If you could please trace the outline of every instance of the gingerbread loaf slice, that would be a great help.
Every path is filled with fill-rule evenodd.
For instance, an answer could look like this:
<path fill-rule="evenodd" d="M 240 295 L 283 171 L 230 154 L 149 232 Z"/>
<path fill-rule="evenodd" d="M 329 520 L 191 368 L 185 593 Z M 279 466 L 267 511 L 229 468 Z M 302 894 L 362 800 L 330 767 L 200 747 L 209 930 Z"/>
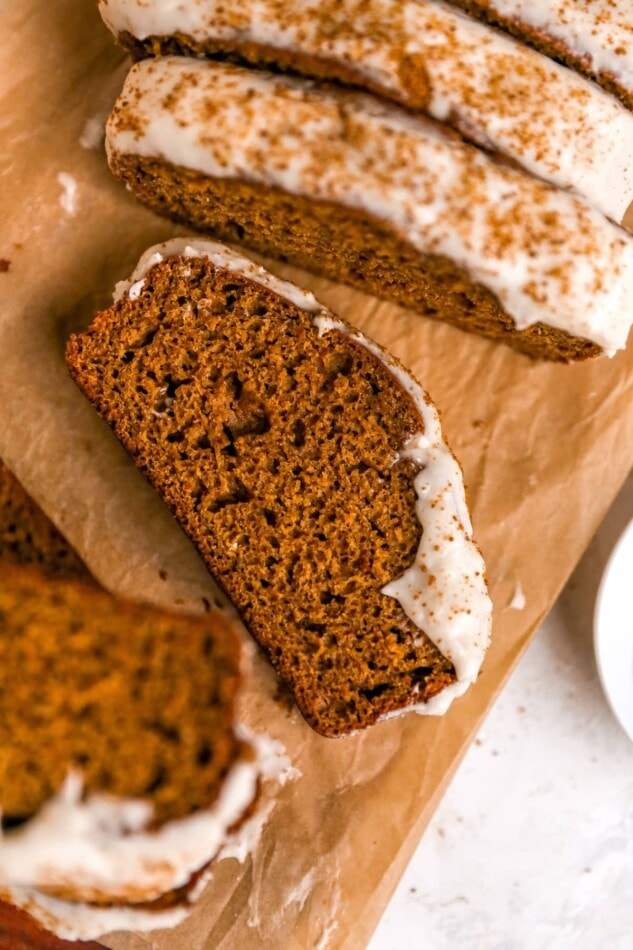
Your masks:
<path fill-rule="evenodd" d="M 556 63 L 543 54 L 435 0 L 284 0 L 242 0 L 238 10 L 221 0 L 175 5 L 137 0 L 101 0 L 101 15 L 120 42 L 138 56 L 172 53 L 225 58 L 344 83 L 375 92 L 414 111 L 422 111 L 458 130 L 465 138 L 491 152 L 501 154 L 539 178 L 584 195 L 591 204 L 619 223 L 633 197 L 633 114 L 595 84 Z"/>
<path fill-rule="evenodd" d="M 246 624 L 290 688 L 305 719 L 324 736 L 341 736 L 406 709 L 439 713 L 476 678 L 489 639 L 490 613 L 482 559 L 473 541 L 460 468 L 443 441 L 436 410 L 419 385 L 382 350 L 327 312 L 310 294 L 273 277 L 252 262 L 217 244 L 179 239 L 147 251 L 129 283 L 119 287 L 119 301 L 67 344 L 67 361 L 73 378 L 114 430 L 194 542 L 216 580 L 229 594 Z"/>
<path fill-rule="evenodd" d="M 65 579 L 53 579 L 35 567 L 3 563 L 0 575 L 0 809 L 3 830 L 0 839 L 0 890 L 21 906 L 33 891 L 56 900 L 151 910 L 157 898 L 181 905 L 192 880 L 212 860 L 253 803 L 257 793 L 259 766 L 251 744 L 240 736 L 235 725 L 235 699 L 240 680 L 240 646 L 236 632 L 218 612 L 197 619 L 120 601 L 93 586 Z"/>
<path fill-rule="evenodd" d="M 107 145 L 111 169 L 144 203 L 173 218 L 338 279 L 421 312 L 508 343 L 536 355 L 569 362 L 624 348 L 633 318 L 633 238 L 575 196 L 499 163 L 438 125 L 366 95 L 218 63 L 173 57 L 142 61 L 133 67 L 107 126 Z"/>

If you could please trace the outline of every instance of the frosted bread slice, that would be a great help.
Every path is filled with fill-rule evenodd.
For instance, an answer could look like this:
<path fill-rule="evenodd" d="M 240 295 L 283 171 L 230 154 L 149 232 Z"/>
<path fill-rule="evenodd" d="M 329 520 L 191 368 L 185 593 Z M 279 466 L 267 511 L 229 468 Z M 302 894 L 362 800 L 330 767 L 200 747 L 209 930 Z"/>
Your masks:
<path fill-rule="evenodd" d="M 240 681 L 238 636 L 219 613 L 196 619 L 124 602 L 79 581 L 52 578 L 35 567 L 3 563 L 0 578 L 0 805 L 3 832 L 0 838 L 0 890 L 33 890 L 62 900 L 138 907 L 188 887 L 192 878 L 210 863 L 255 800 L 259 770 L 252 746 L 237 733 L 234 718 L 235 695 Z"/>
<path fill-rule="evenodd" d="M 344 735 L 405 710 L 440 713 L 476 679 L 489 639 L 491 612 L 481 556 L 473 540 L 460 467 L 443 440 L 436 409 L 417 382 L 385 352 L 324 309 L 311 294 L 278 279 L 240 255 L 210 242 L 181 239 L 150 249 L 110 310 L 97 315 L 90 328 L 68 341 L 67 360 L 73 378 L 117 434 L 149 481 L 157 488 L 293 694 L 306 720 L 324 736 Z"/>
<path fill-rule="evenodd" d="M 317 78 L 335 80 L 369 90 L 452 126 L 477 145 L 506 157 L 539 178 L 584 195 L 591 204 L 619 223 L 633 197 L 633 114 L 607 92 L 539 52 L 435 0 L 257 0 L 242 0 L 238 8 L 221 0 L 207 0 L 186 4 L 148 3 L 144 0 L 101 0 L 101 15 L 120 42 L 139 56 L 173 53 L 228 58 L 266 68 L 271 66 Z"/>
<path fill-rule="evenodd" d="M 436 317 L 550 359 L 572 361 L 624 348 L 633 318 L 633 238 L 575 196 L 537 180 L 521 170 L 503 166 L 438 125 L 366 95 L 218 63 L 166 57 L 135 64 L 107 125 L 107 144 L 111 168 L 139 199 L 159 212 L 231 240 L 235 240 Z"/>

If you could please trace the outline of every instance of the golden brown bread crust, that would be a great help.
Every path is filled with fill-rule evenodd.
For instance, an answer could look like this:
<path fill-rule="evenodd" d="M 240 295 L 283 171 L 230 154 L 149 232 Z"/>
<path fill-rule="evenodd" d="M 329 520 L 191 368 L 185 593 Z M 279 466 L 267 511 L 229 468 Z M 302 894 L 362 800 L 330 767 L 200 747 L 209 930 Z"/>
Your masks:
<path fill-rule="evenodd" d="M 171 258 L 150 270 L 139 299 L 126 299 L 96 317 L 89 330 L 69 340 L 67 359 L 72 376 L 126 446 L 149 481 L 158 489 L 294 695 L 305 718 L 321 735 L 336 736 L 367 726 L 385 714 L 428 699 L 456 679 L 452 667 L 406 615 L 398 602 L 379 591 L 413 563 L 421 530 L 415 511 L 414 464 L 397 455 L 409 436 L 424 428 L 418 412 L 391 375 L 368 351 L 337 331 L 320 337 L 312 315 L 238 275 L 219 270 L 202 258 Z"/>
<path fill-rule="evenodd" d="M 532 356 L 567 362 L 599 356 L 602 349 L 589 341 L 539 323 L 519 331 L 492 292 L 471 280 L 467 273 L 446 258 L 420 254 L 386 224 L 361 211 L 326 202 L 320 202 L 240 180 L 212 178 L 201 173 L 143 157 L 113 154 L 109 162 L 115 175 L 129 186 L 136 197 L 159 213 L 231 242 L 243 243 L 256 250 L 354 286 L 383 298 L 393 300 L 418 312 L 505 343 Z"/>
<path fill-rule="evenodd" d="M 0 561 L 7 560 L 23 563 L 38 564 L 49 573 L 62 576 L 81 578 L 88 582 L 92 580 L 90 573 L 74 550 L 52 523 L 25 491 L 21 485 L 0 460 Z"/>
<path fill-rule="evenodd" d="M 201 618 L 185 617 L 118 600 L 98 589 L 76 581 L 50 578 L 37 568 L 4 563 L 0 575 L 0 797 L 4 826 L 12 827 L 31 817 L 61 786 L 70 767 L 81 771 L 87 792 L 97 791 L 152 801 L 157 825 L 212 805 L 231 766 L 248 751 L 233 733 L 234 701 L 239 682 L 239 644 L 235 632 L 218 613 Z"/>

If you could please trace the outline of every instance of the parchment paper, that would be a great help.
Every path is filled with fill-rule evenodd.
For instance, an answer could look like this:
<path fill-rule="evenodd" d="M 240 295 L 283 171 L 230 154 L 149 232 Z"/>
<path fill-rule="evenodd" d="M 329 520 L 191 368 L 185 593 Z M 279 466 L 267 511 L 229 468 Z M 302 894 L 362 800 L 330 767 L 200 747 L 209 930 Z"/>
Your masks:
<path fill-rule="evenodd" d="M 478 726 L 533 632 L 551 606 L 621 484 L 633 460 L 633 347 L 615 359 L 569 367 L 545 364 L 323 280 L 271 263 L 271 270 L 311 288 L 323 302 L 390 349 L 412 369 L 442 410 L 445 434 L 464 466 L 477 537 L 486 559 L 495 611 L 494 640 L 478 684 L 440 720 L 411 715 L 381 724 L 354 738 L 334 741 L 318 737 L 277 693 L 276 678 L 257 655 L 241 707 L 245 722 L 282 740 L 303 777 L 283 788 L 255 854 L 241 866 L 233 859 L 222 862 L 188 922 L 173 932 L 112 936 L 101 941 L 113 950 L 227 948 L 361 948 L 373 930 L 437 802 Z M 47 3 L 28 1 L 4 6 L 0 19 L 2 91 L 0 176 L 3 220 L 0 237 L 0 277 L 0 454 L 77 548 L 98 579 L 111 590 L 161 604 L 201 610 L 203 597 L 213 598 L 213 586 L 203 566 L 165 508 L 67 376 L 63 360 L 63 345 L 71 330 L 87 325 L 96 309 L 108 305 L 115 281 L 127 276 L 143 249 L 176 233 L 176 228 L 141 208 L 109 174 L 101 147 L 88 148 L 123 79 L 123 56 L 112 43 L 92 3 L 69 0 Z M 509 608 L 518 584 L 526 597 L 524 610 Z"/>

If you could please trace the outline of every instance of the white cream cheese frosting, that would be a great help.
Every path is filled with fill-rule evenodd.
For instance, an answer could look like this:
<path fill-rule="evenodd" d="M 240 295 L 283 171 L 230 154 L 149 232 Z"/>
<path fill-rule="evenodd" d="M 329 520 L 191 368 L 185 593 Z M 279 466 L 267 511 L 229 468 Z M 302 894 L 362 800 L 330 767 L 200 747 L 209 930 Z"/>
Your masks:
<path fill-rule="evenodd" d="M 152 267 L 166 258 L 177 256 L 190 257 L 206 257 L 216 266 L 258 283 L 302 309 L 312 312 L 317 312 L 323 309 L 312 293 L 273 275 L 262 266 L 220 243 L 196 238 L 182 237 L 173 239 L 151 247 L 142 255 L 129 280 L 120 282 L 115 286 L 114 303 L 126 296 L 135 300 L 141 293 L 145 277 Z"/>
<path fill-rule="evenodd" d="M 397 711 L 397 715 L 412 711 L 424 714 L 441 714 L 476 680 L 490 639 L 492 607 L 487 591 L 483 558 L 474 542 L 460 466 L 443 439 L 438 413 L 425 391 L 398 362 L 379 346 L 339 320 L 311 294 L 275 276 L 239 253 L 218 243 L 194 238 L 177 238 L 151 248 L 143 255 L 129 281 L 117 286 L 115 300 L 128 295 L 145 278 L 152 266 L 171 256 L 196 257 L 205 256 L 215 265 L 254 281 L 313 315 L 320 336 L 333 331 L 340 332 L 367 350 L 385 366 L 412 400 L 423 422 L 423 431 L 413 435 L 401 449 L 400 457 L 412 459 L 421 469 L 415 480 L 416 513 L 423 530 L 415 561 L 403 575 L 389 583 L 382 592 L 398 601 L 407 615 L 454 665 L 457 681 L 430 700 Z"/>
<path fill-rule="evenodd" d="M 225 842 L 228 830 L 241 816 L 255 798 L 259 770 L 256 762 L 240 762 L 232 768 L 213 807 L 167 823 L 154 830 L 147 830 L 153 812 L 149 802 L 93 793 L 83 800 L 81 778 L 71 772 L 59 793 L 49 800 L 35 816 L 22 827 L 2 834 L 0 838 L 0 885 L 43 889 L 64 887 L 87 895 L 94 892 L 116 900 L 136 902 L 148 901 L 187 883 L 195 872 L 209 862 Z"/>
<path fill-rule="evenodd" d="M 41 892 L 34 886 L 15 885 L 6 880 L 7 875 L 0 871 L 0 897 L 27 911 L 45 927 L 66 940 L 90 940 L 116 930 L 152 931 L 176 926 L 184 920 L 212 874 L 212 869 L 206 869 L 191 891 L 175 906 L 158 910 L 127 903 L 99 906 L 79 901 L 62 900 Z M 48 838 L 40 836 L 38 847 L 45 848 L 52 844 L 56 870 L 59 865 L 58 856 L 66 846 L 65 832 L 70 831 L 70 848 L 79 851 L 85 846 L 84 833 L 79 836 L 71 829 L 79 827 L 86 815 L 78 816 L 76 809 L 80 783 L 77 777 L 71 774 L 56 799 L 66 799 L 62 811 L 55 799 L 46 820 L 47 824 L 61 819 L 62 823 L 53 834 L 48 831 Z M 281 743 L 266 736 L 255 734 L 240 724 L 235 731 L 242 740 L 251 744 L 256 752 L 256 763 L 251 765 L 256 775 L 282 785 L 301 776 L 291 764 Z M 225 829 L 216 861 L 233 857 L 242 862 L 256 846 L 263 827 L 274 805 L 274 801 L 268 801 L 262 807 L 259 802 L 253 814 L 230 833 Z M 143 803 L 110 799 L 105 805 L 114 823 L 139 817 L 146 811 Z M 181 846 L 190 833 L 200 833 L 200 846 L 208 851 L 216 846 L 216 836 L 205 837 L 210 825 L 208 821 L 185 829 L 183 839 L 167 857 L 170 864 L 182 860 Z M 223 819 L 216 808 L 216 826 L 222 824 L 240 797 L 238 793 L 229 807 L 226 802 L 218 804 L 224 813 Z M 92 838 L 82 860 L 92 862 L 97 854 L 98 840 Z M 234 775 L 227 794 L 232 796 L 243 777 Z M 102 854 L 99 872 L 103 872 L 109 859 L 108 854 Z M 97 821 L 92 829 L 99 836 L 104 829 Z M 27 845 L 31 850 L 27 859 L 34 871 L 32 847 Z M 0 839 L 0 858 L 4 852 L 5 839 Z M 83 828 L 89 833 L 90 817 Z M 87 803 L 95 813 L 95 801 Z M 140 835 L 136 841 L 142 848 L 143 840 Z M 74 806 L 76 814 L 69 815 Z M 188 881 L 193 872 L 187 872 Z"/>
<path fill-rule="evenodd" d="M 194 873 L 209 862 L 227 843 L 229 831 L 255 799 L 259 778 L 282 780 L 292 771 L 280 745 L 265 737 L 255 736 L 238 726 L 235 734 L 255 749 L 255 759 L 237 762 L 226 777 L 217 800 L 211 807 L 165 823 L 156 829 L 148 830 L 152 815 L 151 802 L 95 793 L 84 798 L 80 773 L 70 773 L 58 794 L 51 798 L 32 819 L 19 828 L 0 834 L 0 886 L 44 889 L 66 887 L 77 894 L 95 892 L 114 901 L 146 902 L 186 884 Z"/>
<path fill-rule="evenodd" d="M 556 42 L 563 53 L 567 51 L 583 70 L 599 77 L 613 78 L 629 95 L 633 95 L 633 12 L 630 0 L 475 0 L 475 6 L 489 13 L 492 19 L 497 17 L 515 22 L 518 29 L 524 24 Z M 462 6 L 464 0 L 454 0 Z"/>
<path fill-rule="evenodd" d="M 211 40 L 256 45 L 338 63 L 353 70 L 359 77 L 409 107 L 421 108 L 435 118 L 452 125 L 485 148 L 505 154 L 538 177 L 581 194 L 605 214 L 620 223 L 633 196 L 633 114 L 597 86 L 545 56 L 435 0 L 259 0 L 245 0 L 236 6 L 220 0 L 200 0 L 186 4 L 129 0 L 101 0 L 101 13 L 114 34 L 128 32 L 138 39 L 184 33 L 200 44 Z"/>
<path fill-rule="evenodd" d="M 448 257 L 495 294 L 519 329 L 541 322 L 596 343 L 610 354 L 625 346 L 633 316 L 633 239 L 582 200 L 513 168 L 502 166 L 432 123 L 360 93 L 346 93 L 320 88 L 313 83 L 178 56 L 138 62 L 132 69 L 107 125 L 107 147 L 111 163 L 118 154 L 148 157 L 218 178 L 238 179 L 357 209 L 384 221 L 421 253 Z"/>

